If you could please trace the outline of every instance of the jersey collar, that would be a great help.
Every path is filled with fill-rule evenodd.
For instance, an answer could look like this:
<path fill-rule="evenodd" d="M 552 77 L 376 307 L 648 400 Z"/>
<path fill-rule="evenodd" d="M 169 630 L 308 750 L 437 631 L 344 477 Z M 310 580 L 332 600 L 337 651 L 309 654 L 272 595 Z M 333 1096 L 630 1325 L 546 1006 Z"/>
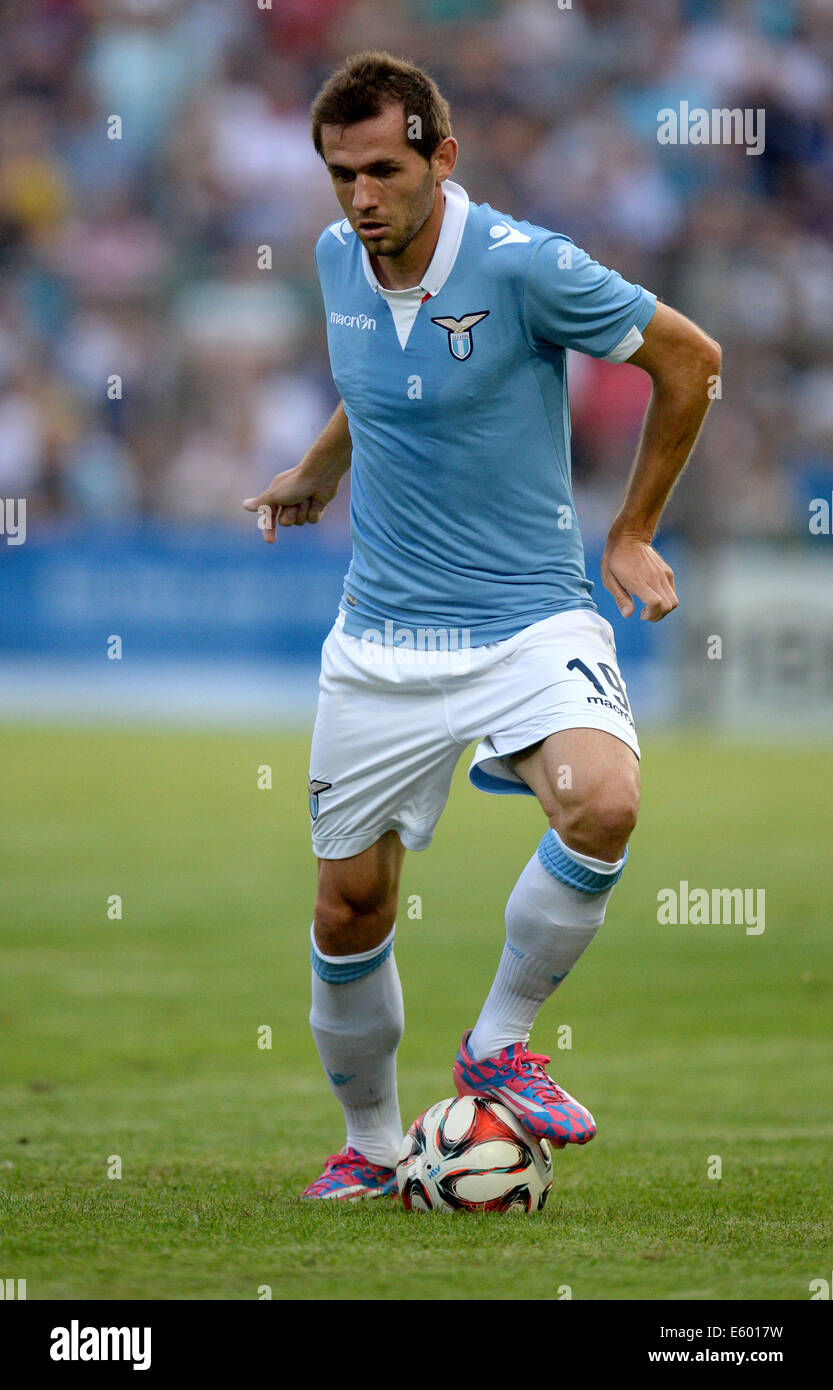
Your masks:
<path fill-rule="evenodd" d="M 468 216 L 469 198 L 465 190 L 453 181 L 447 180 L 442 184 L 445 200 L 444 216 L 434 254 L 418 288 L 434 298 L 441 290 L 452 270 L 458 254 Z M 363 269 L 369 284 L 376 293 L 383 289 L 374 273 L 366 247 L 360 243 Z"/>

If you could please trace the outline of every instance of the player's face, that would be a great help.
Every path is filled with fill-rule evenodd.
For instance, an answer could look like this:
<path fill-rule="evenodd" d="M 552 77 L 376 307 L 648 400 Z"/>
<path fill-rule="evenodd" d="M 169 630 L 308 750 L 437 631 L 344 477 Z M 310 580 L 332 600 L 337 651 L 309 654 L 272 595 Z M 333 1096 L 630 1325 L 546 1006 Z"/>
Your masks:
<path fill-rule="evenodd" d="M 401 105 L 390 105 L 378 116 L 346 127 L 323 125 L 321 135 L 323 152 L 341 208 L 353 229 L 372 256 L 396 258 L 402 254 L 427 221 L 434 207 L 437 185 L 446 164 L 436 154 L 428 162 L 408 139 L 405 115 Z"/>

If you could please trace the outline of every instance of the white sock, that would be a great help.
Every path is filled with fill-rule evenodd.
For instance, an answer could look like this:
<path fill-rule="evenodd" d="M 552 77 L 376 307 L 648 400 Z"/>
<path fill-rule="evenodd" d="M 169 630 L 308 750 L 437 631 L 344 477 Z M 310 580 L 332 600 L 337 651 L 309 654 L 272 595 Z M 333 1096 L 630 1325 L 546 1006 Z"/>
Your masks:
<path fill-rule="evenodd" d="M 394 929 L 378 947 L 363 953 L 336 957 L 323 955 L 316 945 L 313 926 L 312 933 L 312 1005 L 309 1019 L 316 1046 L 333 1091 L 343 1106 L 347 1127 L 347 1144 L 375 1163 L 394 1168 L 402 1136 L 396 1077 L 396 1052 L 404 1030 L 402 991 L 393 954 Z"/>
<path fill-rule="evenodd" d="M 624 868 L 628 853 L 614 863 L 598 860 L 568 848 L 552 828 L 544 835 L 538 851 L 525 867 L 509 899 L 506 910 L 506 941 L 494 981 L 470 1038 L 469 1050 L 479 1062 L 518 1042 L 527 1043 L 533 1023 L 544 1001 L 551 995 L 589 945 L 603 923 L 607 901 Z"/>

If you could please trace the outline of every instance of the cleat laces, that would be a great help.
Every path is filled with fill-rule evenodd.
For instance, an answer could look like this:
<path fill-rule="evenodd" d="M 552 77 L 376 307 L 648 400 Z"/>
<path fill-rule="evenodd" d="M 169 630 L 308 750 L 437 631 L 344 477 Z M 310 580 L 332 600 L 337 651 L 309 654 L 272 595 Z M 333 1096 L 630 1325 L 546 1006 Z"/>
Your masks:
<path fill-rule="evenodd" d="M 518 1074 L 526 1074 L 531 1067 L 531 1074 L 528 1078 L 533 1088 L 537 1093 L 546 1088 L 547 1092 L 555 1090 L 559 1097 L 564 1097 L 561 1091 L 544 1069 L 551 1060 L 550 1056 L 542 1054 L 534 1054 L 528 1051 L 523 1051 L 516 1054 L 510 1062 L 511 1069 Z"/>

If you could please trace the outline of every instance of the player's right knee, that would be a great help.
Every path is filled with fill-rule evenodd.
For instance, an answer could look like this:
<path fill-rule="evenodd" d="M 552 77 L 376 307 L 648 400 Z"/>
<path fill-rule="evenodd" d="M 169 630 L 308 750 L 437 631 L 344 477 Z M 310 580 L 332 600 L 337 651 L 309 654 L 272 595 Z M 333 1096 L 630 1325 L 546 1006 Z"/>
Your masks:
<path fill-rule="evenodd" d="M 371 886 L 362 891 L 351 890 L 349 896 L 331 889 L 318 894 L 314 919 L 316 944 L 324 955 L 349 955 L 371 950 L 382 943 L 389 934 L 394 924 L 396 912 L 396 898 L 381 893 Z"/>

